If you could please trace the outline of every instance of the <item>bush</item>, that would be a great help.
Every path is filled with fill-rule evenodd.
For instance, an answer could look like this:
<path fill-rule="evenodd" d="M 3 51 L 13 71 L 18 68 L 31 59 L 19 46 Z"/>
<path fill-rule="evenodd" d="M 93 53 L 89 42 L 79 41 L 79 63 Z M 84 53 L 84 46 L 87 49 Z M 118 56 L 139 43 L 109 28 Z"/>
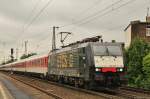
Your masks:
<path fill-rule="evenodd" d="M 130 46 L 126 52 L 126 64 L 128 67 L 128 73 L 129 85 L 139 87 L 143 87 L 143 82 L 145 79 L 145 74 L 143 70 L 143 58 L 149 53 L 150 47 L 148 43 L 143 40 L 139 38 L 136 38 L 131 44 Z"/>
<path fill-rule="evenodd" d="M 28 58 L 32 56 L 37 55 L 36 53 L 32 53 L 28 54 L 27 55 L 25 54 L 24 54 L 19 58 L 22 59 Z"/>
<path fill-rule="evenodd" d="M 150 53 L 144 57 L 143 62 L 143 70 L 145 74 L 144 87 L 145 88 L 146 88 L 150 89 Z"/>

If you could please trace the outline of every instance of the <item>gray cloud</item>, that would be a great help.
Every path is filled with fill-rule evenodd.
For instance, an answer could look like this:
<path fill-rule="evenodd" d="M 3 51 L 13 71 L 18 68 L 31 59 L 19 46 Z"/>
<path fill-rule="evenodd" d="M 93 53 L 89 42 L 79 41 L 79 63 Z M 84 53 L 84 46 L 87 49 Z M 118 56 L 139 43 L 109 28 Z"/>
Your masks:
<path fill-rule="evenodd" d="M 23 32 L 22 33 L 23 27 L 23 26 L 27 26 L 30 22 L 41 9 L 49 0 L 0 0 L 0 45 L 1 43 L 0 48 L 1 48 L 0 53 L 1 59 L 3 59 L 4 53 L 2 53 L 5 49 L 5 56 L 8 56 L 11 47 L 16 48 L 18 47 L 20 51 L 20 54 L 24 52 L 23 43 L 25 40 L 29 40 L 28 47 L 30 52 L 35 51 L 39 53 L 41 53 L 49 51 L 51 47 L 52 30 L 50 27 L 54 26 L 52 25 L 59 26 L 65 25 L 76 22 L 80 23 L 82 23 L 82 21 L 78 21 L 99 11 L 109 5 L 119 0 L 99 0 L 101 1 L 95 0 L 53 0 L 52 2 L 32 24 Z M 113 11 L 107 14 L 107 15 L 102 16 L 100 15 L 106 12 L 101 13 L 97 13 L 97 17 L 95 18 L 91 21 L 87 23 L 83 24 L 75 24 L 62 28 L 61 28 L 56 32 L 65 31 L 69 31 L 73 33 L 66 41 L 65 43 L 67 43 L 82 39 L 86 37 L 98 35 L 102 35 L 105 41 L 110 41 L 114 39 L 118 41 L 125 41 L 125 37 L 123 31 L 124 28 L 128 25 L 130 21 L 139 19 L 145 21 L 146 9 L 149 5 L 150 7 L 150 0 L 136 0 L 136 1 L 129 4 L 128 5 L 121 8 Z M 35 10 L 31 13 L 32 9 L 34 8 L 37 3 L 37 6 Z M 130 0 L 124 0 L 124 1 L 119 4 L 129 1 Z M 61 44 L 57 41 L 57 45 L 60 46 Z M 2 42 L 6 43 L 5 47 L 4 47 Z M 57 35 L 57 39 L 58 41 L 59 39 L 59 35 Z M 115 7 L 115 6 L 111 8 L 109 9 L 114 9 Z M 29 21 L 28 19 L 29 16 Z"/>

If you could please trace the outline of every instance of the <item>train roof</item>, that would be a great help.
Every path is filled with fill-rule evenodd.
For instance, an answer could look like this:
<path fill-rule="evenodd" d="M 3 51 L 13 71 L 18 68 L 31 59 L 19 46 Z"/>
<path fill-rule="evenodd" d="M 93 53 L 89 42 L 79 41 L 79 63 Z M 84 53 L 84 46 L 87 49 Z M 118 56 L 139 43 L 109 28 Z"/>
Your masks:
<path fill-rule="evenodd" d="M 32 60 L 44 57 L 47 57 L 49 55 L 47 54 L 44 54 L 40 55 L 35 55 L 25 59 L 22 59 L 25 61 Z"/>
<path fill-rule="evenodd" d="M 3 65 L 0 66 L 2 67 L 6 67 L 4 66 L 12 65 L 17 63 L 21 63 L 27 61 L 36 59 L 44 57 L 48 57 L 48 54 L 43 54 L 41 55 L 35 55 L 28 58 L 19 60 L 12 63 L 7 64 Z"/>
<path fill-rule="evenodd" d="M 85 42 L 87 43 L 83 43 L 79 44 L 81 43 L 74 45 L 69 46 L 59 49 L 55 50 L 55 53 L 59 53 L 67 51 L 74 49 L 81 48 L 85 47 L 89 45 L 95 45 L 108 46 L 122 46 L 123 48 L 124 44 L 123 42 L 113 42 L 115 43 L 111 42 Z M 54 53 L 52 52 L 48 53 L 50 54 Z"/>

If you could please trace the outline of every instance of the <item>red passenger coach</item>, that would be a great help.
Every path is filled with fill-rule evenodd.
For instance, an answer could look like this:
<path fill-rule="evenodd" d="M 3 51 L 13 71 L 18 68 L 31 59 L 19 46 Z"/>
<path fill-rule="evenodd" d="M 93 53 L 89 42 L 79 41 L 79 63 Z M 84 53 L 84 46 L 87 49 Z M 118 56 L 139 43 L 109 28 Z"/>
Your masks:
<path fill-rule="evenodd" d="M 4 66 L 5 70 L 11 71 L 19 73 L 24 73 L 38 75 L 46 76 L 48 65 L 48 55 L 44 55 L 40 56 L 39 55 L 37 56 L 33 56 L 33 57 L 21 60 L 19 60 L 19 61 L 4 65 L 3 68 Z"/>
<path fill-rule="evenodd" d="M 45 56 L 36 57 L 26 60 L 26 72 L 38 74 L 41 74 L 46 75 L 48 64 L 48 56 L 47 56 L 43 55 Z"/>

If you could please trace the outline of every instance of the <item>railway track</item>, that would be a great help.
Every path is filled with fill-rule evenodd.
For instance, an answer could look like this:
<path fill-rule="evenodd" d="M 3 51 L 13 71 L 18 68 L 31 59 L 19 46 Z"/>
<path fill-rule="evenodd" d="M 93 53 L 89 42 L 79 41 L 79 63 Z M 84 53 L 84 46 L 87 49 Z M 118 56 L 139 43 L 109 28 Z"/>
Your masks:
<path fill-rule="evenodd" d="M 10 75 L 11 78 L 12 76 L 12 78 L 28 85 L 37 89 L 38 90 L 39 90 L 55 98 L 56 99 L 67 99 L 63 97 L 60 95 L 55 94 L 57 93 L 53 93 L 53 90 L 55 89 L 44 89 L 43 86 L 39 86 L 40 84 L 40 82 L 42 82 L 46 84 L 46 86 L 51 85 L 53 85 L 58 86 L 62 88 L 66 88 L 71 90 L 79 92 L 83 94 L 96 96 L 98 98 L 93 98 L 94 99 L 149 99 L 150 95 L 148 96 L 143 96 L 145 95 L 140 96 L 139 94 L 136 94 L 140 92 L 135 93 L 134 89 L 131 88 L 131 90 L 127 87 L 128 88 L 124 87 L 121 87 L 118 89 L 113 90 L 109 89 L 108 89 L 104 91 L 100 90 L 102 91 L 94 91 L 78 88 L 71 86 L 62 84 L 49 81 L 33 77 L 28 77 L 23 75 L 19 75 L 13 74 L 15 75 Z M 39 85 L 35 84 L 38 82 Z M 8 75 L 8 73 L 4 73 L 7 75 Z M 35 82 L 36 83 L 31 83 L 31 82 Z M 142 92 L 143 94 L 145 93 L 143 92 Z M 89 99 L 93 99 L 91 98 L 89 98 Z M 27 81 L 29 82 L 26 82 Z"/>
<path fill-rule="evenodd" d="M 138 97 L 130 92 L 118 89 L 118 90 L 113 91 L 116 93 L 117 97 L 118 96 L 128 99 L 138 99 Z"/>
<path fill-rule="evenodd" d="M 123 86 L 125 87 L 120 87 L 117 89 L 108 89 L 104 91 L 107 93 L 109 93 L 117 96 L 121 98 L 128 99 L 150 99 L 150 91 L 148 90 L 142 89 L 131 87 Z"/>
<path fill-rule="evenodd" d="M 51 92 L 47 90 L 44 90 L 44 89 L 33 84 L 28 82 L 23 81 L 25 80 L 18 79 L 15 77 L 12 76 L 10 77 L 20 82 L 24 83 L 24 84 L 34 88 L 50 96 L 51 96 L 56 99 L 64 99 L 60 96 L 58 96 L 58 95 Z"/>
<path fill-rule="evenodd" d="M 131 87 L 125 86 L 124 87 L 120 87 L 117 91 L 116 93 L 119 95 L 120 95 L 126 98 L 135 99 L 150 99 L 150 91 L 148 90 Z"/>
<path fill-rule="evenodd" d="M 51 88 L 53 89 L 49 89 L 49 90 L 44 88 L 45 86 L 43 87 L 42 85 L 41 87 L 39 83 L 42 82 L 46 83 L 46 86 L 51 85 L 49 84 L 53 85 L 69 89 L 77 92 L 81 94 L 79 95 L 84 94 L 85 94 L 85 96 L 89 95 L 89 98 L 87 96 L 86 99 L 120 99 L 118 96 L 116 96 L 104 93 L 97 92 L 89 90 L 78 88 L 76 88 L 72 86 L 61 84 L 45 80 L 33 77 L 27 77 L 22 75 L 18 75 L 14 74 L 15 75 L 9 75 L 9 78 L 10 77 L 25 84 L 30 86 L 34 88 L 43 92 L 43 93 L 47 93 L 46 94 L 51 96 L 55 98 L 56 99 L 67 99 L 63 97 L 64 96 L 58 95 L 55 93 L 51 93 L 56 89 Z M 95 98 L 90 98 L 92 96 L 97 97 Z M 5 75 L 7 75 L 8 76 L 8 72 L 7 74 L 6 72 Z M 80 98 L 78 99 L 82 99 L 84 98 Z M 38 84 L 35 84 L 37 83 L 38 81 Z M 35 83 L 33 83 L 34 81 Z M 69 97 L 68 99 L 70 99 Z M 73 97 L 72 99 L 74 99 Z"/>
<path fill-rule="evenodd" d="M 133 91 L 136 92 L 150 95 L 150 90 L 142 89 L 143 88 L 138 88 L 126 86 L 122 86 L 121 88 L 120 86 L 120 89 L 129 91 Z"/>

